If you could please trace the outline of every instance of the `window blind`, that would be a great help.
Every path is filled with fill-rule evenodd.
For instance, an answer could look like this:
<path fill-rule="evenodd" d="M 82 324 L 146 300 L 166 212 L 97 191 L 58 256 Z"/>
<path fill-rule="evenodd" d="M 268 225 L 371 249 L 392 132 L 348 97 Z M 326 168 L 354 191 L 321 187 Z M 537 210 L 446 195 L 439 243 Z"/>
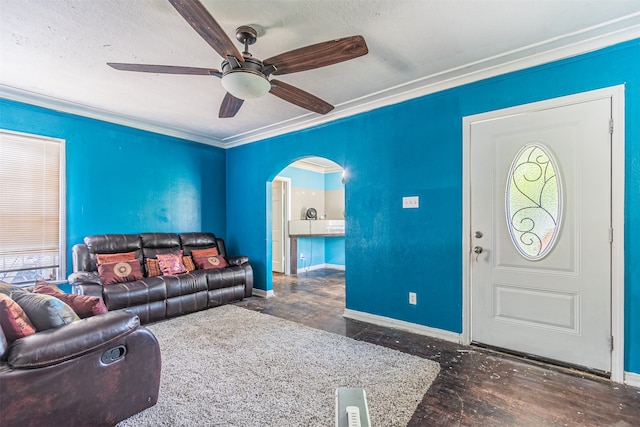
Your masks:
<path fill-rule="evenodd" d="M 0 132 L 0 280 L 12 283 L 26 283 L 38 279 L 55 280 L 59 279 L 61 244 L 60 234 L 61 154 L 61 141 L 42 137 Z"/>

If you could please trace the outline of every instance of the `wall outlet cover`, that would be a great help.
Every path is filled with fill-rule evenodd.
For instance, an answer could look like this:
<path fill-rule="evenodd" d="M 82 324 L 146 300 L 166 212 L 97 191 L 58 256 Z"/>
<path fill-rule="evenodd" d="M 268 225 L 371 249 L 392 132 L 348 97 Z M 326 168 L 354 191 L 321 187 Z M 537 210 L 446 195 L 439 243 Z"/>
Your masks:
<path fill-rule="evenodd" d="M 417 303 L 417 294 L 413 292 L 409 292 L 409 304 L 416 305 Z"/>
<path fill-rule="evenodd" d="M 408 196 L 402 198 L 402 204 L 403 208 L 419 208 L 419 196 Z"/>

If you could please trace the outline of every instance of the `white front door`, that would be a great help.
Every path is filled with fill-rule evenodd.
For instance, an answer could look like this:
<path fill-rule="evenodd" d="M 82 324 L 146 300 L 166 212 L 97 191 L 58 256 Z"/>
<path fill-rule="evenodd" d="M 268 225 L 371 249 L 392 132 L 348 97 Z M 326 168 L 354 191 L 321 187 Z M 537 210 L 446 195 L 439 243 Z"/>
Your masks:
<path fill-rule="evenodd" d="M 518 114 L 472 123 L 470 127 L 470 217 L 471 341 L 606 372 L 611 372 L 611 138 L 610 132 L 611 98 L 603 98 L 547 109 Z"/>
<path fill-rule="evenodd" d="M 285 253 L 284 216 L 285 212 L 284 205 L 285 200 L 284 195 L 284 185 L 283 181 L 277 180 L 272 181 L 272 272 L 284 273 L 285 269 Z"/>

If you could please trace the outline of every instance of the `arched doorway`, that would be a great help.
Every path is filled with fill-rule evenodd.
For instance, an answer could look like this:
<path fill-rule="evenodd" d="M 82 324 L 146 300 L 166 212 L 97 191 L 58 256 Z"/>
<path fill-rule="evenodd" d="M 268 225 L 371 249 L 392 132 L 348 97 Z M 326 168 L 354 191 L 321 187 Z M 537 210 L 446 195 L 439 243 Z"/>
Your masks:
<path fill-rule="evenodd" d="M 319 269 L 345 269 L 344 243 L 345 198 L 344 179 L 344 171 L 341 166 L 330 160 L 319 157 L 307 157 L 292 163 L 279 172 L 272 182 L 271 196 L 272 228 L 272 271 L 277 274 L 296 275 Z"/>

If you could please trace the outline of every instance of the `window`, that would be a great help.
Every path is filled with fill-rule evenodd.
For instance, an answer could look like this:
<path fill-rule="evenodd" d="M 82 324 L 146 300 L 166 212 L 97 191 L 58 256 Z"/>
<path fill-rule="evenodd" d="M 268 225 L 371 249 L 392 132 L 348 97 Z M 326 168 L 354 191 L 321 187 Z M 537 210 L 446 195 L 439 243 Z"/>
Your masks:
<path fill-rule="evenodd" d="M 557 239 L 562 215 L 562 190 L 556 161 L 548 149 L 538 144 L 531 144 L 522 148 L 515 157 L 512 163 L 508 177 L 506 192 L 506 208 L 507 224 L 512 241 L 518 251 L 524 258 L 534 261 L 544 258 L 552 249 Z"/>
<path fill-rule="evenodd" d="M 64 279 L 65 271 L 65 249 L 64 170 L 64 140 L 4 131 L 0 131 L 0 281 L 20 285 L 30 284 L 39 279 L 55 281 Z"/>

